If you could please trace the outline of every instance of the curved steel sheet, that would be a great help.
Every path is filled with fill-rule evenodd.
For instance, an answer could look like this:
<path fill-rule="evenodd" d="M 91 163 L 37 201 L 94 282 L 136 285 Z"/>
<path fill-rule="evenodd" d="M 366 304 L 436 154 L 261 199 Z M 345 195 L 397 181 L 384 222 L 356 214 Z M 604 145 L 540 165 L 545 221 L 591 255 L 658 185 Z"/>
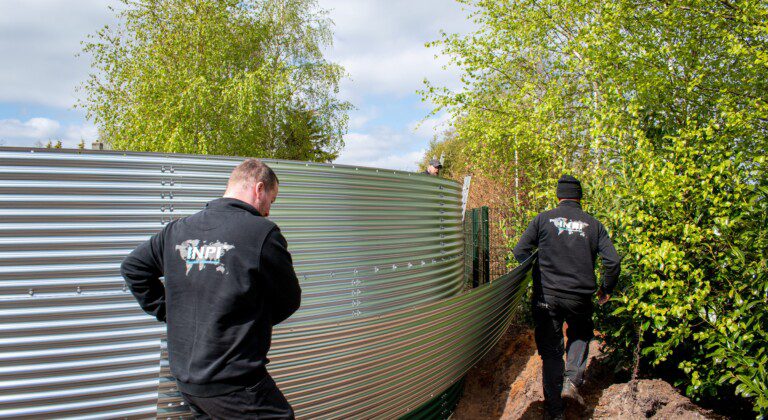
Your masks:
<path fill-rule="evenodd" d="M 276 330 L 270 369 L 302 417 L 392 416 L 397 408 L 414 407 L 446 389 L 493 342 L 505 324 L 509 297 L 500 285 L 461 296 L 463 280 L 463 243 L 459 186 L 452 181 L 405 172 L 348 166 L 267 160 L 280 177 L 280 195 L 270 218 L 280 225 L 288 241 L 303 290 L 302 309 Z M 109 152 L 84 152 L 0 148 L 0 417 L 115 417 L 179 415 L 183 410 L 161 358 L 164 327 L 141 312 L 119 275 L 119 264 L 126 254 L 169 220 L 195 213 L 208 201 L 220 196 L 237 158 Z M 392 385 L 396 376 L 424 386 L 412 389 Z"/>

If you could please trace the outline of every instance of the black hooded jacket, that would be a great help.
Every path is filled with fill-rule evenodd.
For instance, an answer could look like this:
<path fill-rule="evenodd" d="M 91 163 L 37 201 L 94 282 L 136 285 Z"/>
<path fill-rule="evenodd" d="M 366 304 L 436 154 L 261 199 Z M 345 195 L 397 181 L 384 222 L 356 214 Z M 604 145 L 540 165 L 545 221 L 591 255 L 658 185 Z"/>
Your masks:
<path fill-rule="evenodd" d="M 596 256 L 602 257 L 604 271 L 602 288 L 605 293 L 611 294 L 620 274 L 620 259 L 604 226 L 596 219 L 583 211 L 579 202 L 565 199 L 556 208 L 539 214 L 531 222 L 513 251 L 515 258 L 522 263 L 538 248 L 538 265 L 533 269 L 534 293 L 539 295 L 544 294 L 568 298 L 589 298 L 597 289 L 595 273 Z"/>
<path fill-rule="evenodd" d="M 205 209 L 191 216 L 171 222 L 163 230 L 135 249 L 122 263 L 121 272 L 133 294 L 146 312 L 167 323 L 168 351 L 171 371 L 181 391 L 196 396 L 222 395 L 253 384 L 266 374 L 267 355 L 271 342 L 272 327 L 286 319 L 299 308 L 301 292 L 285 239 L 276 225 L 260 215 L 254 207 L 237 199 L 222 198 L 209 202 Z"/>

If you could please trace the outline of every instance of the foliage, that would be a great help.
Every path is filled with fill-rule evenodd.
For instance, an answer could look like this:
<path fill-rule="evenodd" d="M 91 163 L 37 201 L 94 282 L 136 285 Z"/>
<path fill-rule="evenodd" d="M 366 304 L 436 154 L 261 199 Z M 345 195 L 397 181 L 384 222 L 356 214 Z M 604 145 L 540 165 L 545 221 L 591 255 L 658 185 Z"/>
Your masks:
<path fill-rule="evenodd" d="M 685 374 L 685 391 L 695 398 L 734 392 L 750 400 L 761 415 L 768 413 L 768 335 L 766 254 L 768 247 L 768 178 L 766 168 L 768 145 L 768 4 L 760 0 L 730 1 L 693 0 L 580 2 L 572 0 L 469 1 L 478 30 L 469 36 L 445 35 L 435 44 L 463 69 L 464 90 L 457 93 L 427 83 L 423 94 L 456 117 L 456 134 L 466 142 L 472 164 L 485 169 L 511 164 L 514 150 L 518 150 L 523 198 L 509 197 L 509 206 L 524 206 L 529 217 L 553 203 L 556 177 L 567 171 L 583 179 L 589 209 L 610 228 L 623 259 L 620 295 L 614 298 L 612 313 L 600 320 L 609 345 L 628 362 L 636 345 L 639 330 L 641 357 L 652 366 L 674 366 Z M 500 171 L 499 182 L 511 183 L 511 173 Z"/>
<path fill-rule="evenodd" d="M 450 178 L 460 181 L 470 172 L 464 149 L 465 143 L 461 137 L 457 136 L 455 130 L 449 129 L 443 133 L 443 139 L 436 137 L 431 140 L 428 148 L 423 158 L 419 164 L 420 171 L 424 171 L 428 167 L 429 161 L 433 158 L 438 158 L 442 157 L 442 162 L 443 167 L 439 176 Z"/>
<path fill-rule="evenodd" d="M 331 22 L 313 0 L 121 0 L 124 8 L 116 13 L 120 22 L 116 28 L 105 27 L 85 43 L 84 51 L 92 56 L 93 72 L 84 87 L 88 97 L 81 104 L 99 127 L 104 139 L 115 149 L 206 154 L 241 155 L 327 161 L 335 158 L 343 145 L 342 136 L 346 129 L 348 104 L 335 98 L 343 71 L 342 67 L 324 60 L 322 49 L 332 44 Z"/>

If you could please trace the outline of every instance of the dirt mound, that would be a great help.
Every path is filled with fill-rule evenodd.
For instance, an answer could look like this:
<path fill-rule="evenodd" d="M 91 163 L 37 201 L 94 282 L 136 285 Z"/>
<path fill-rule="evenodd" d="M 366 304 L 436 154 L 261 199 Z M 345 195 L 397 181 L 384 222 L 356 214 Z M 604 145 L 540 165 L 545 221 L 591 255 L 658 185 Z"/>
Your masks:
<path fill-rule="evenodd" d="M 670 418 L 703 419 L 713 418 L 713 415 L 700 409 L 687 398 L 681 395 L 669 383 L 659 380 L 638 380 L 640 381 L 612 385 L 603 391 L 599 403 L 594 412 L 594 418 L 652 418 L 665 419 Z"/>
<path fill-rule="evenodd" d="M 537 362 L 536 349 L 532 331 L 524 327 L 512 325 L 502 337 L 499 342 L 476 366 L 471 369 L 466 377 L 463 394 L 454 414 L 455 418 L 460 419 L 501 418 L 510 395 L 514 396 L 513 400 L 519 399 L 521 395 L 527 398 L 535 399 L 537 390 L 541 395 L 541 390 L 530 384 L 533 380 L 530 374 L 536 368 L 528 365 Z M 526 397 L 527 392 L 532 394 Z"/>
<path fill-rule="evenodd" d="M 463 395 L 455 412 L 455 419 L 540 419 L 544 417 L 545 411 L 541 379 L 541 360 L 537 353 L 532 331 L 526 327 L 513 325 L 505 334 L 497 345 L 467 375 Z M 588 365 L 585 375 L 585 384 L 579 389 L 587 407 L 566 406 L 566 419 L 612 418 L 633 419 L 658 418 L 682 418 L 686 419 L 719 418 L 699 408 L 682 396 L 668 383 L 658 380 L 642 380 L 631 383 L 614 384 L 613 371 L 602 363 L 599 344 L 596 340 L 591 343 Z"/>

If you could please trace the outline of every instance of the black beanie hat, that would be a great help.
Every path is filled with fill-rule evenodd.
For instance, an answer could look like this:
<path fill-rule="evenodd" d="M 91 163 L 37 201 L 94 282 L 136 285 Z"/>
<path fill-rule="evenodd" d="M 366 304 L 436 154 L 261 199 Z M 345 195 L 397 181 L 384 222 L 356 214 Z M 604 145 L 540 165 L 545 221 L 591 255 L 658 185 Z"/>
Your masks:
<path fill-rule="evenodd" d="M 582 189 L 580 181 L 574 177 L 569 175 L 564 175 L 558 180 L 557 189 L 557 199 L 582 199 Z"/>

